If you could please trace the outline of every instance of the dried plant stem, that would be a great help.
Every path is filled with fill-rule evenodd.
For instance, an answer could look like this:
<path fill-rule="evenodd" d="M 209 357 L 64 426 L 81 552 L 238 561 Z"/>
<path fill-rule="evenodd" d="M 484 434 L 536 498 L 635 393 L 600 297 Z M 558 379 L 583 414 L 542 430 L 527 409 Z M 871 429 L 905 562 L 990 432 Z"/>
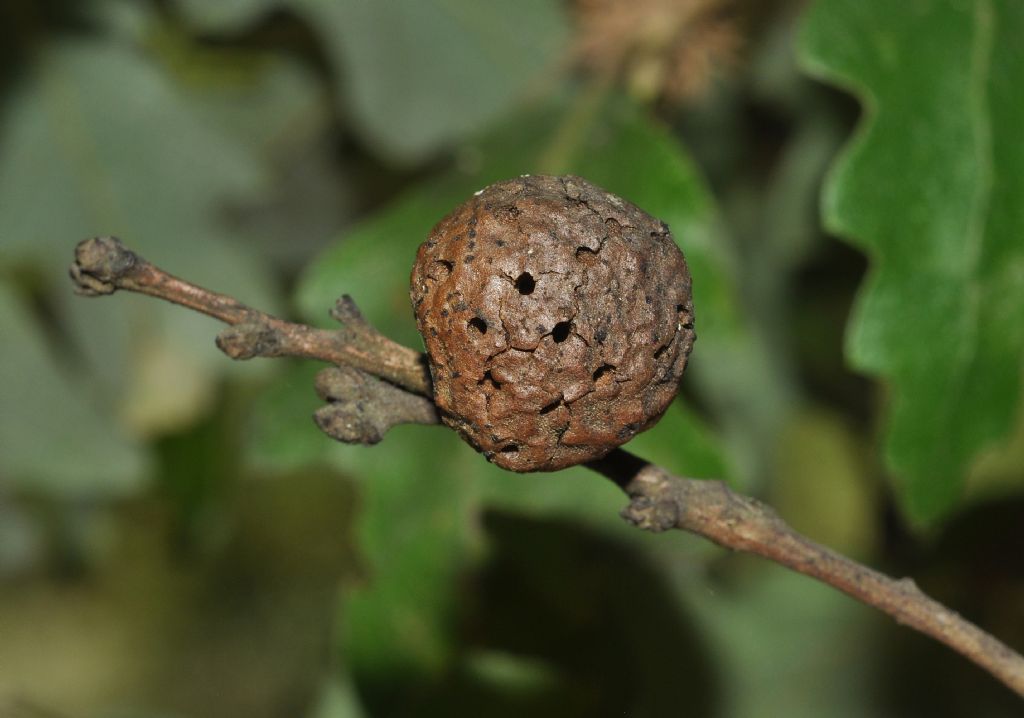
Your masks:
<path fill-rule="evenodd" d="M 166 273 L 129 251 L 115 238 L 97 238 L 79 243 L 70 273 L 80 293 L 95 296 L 122 290 L 139 292 L 180 304 L 233 325 L 218 337 L 218 346 L 233 358 L 292 356 L 319 360 L 358 370 L 358 375 L 326 374 L 317 382 L 320 395 L 337 406 L 317 417 L 320 427 L 339 440 L 373 444 L 392 424 L 406 422 L 435 423 L 439 420 L 432 406 L 429 374 L 421 354 L 384 338 L 364 321 L 350 298 L 342 297 L 331 313 L 343 326 L 334 332 L 288 322 L 250 308 L 230 297 L 205 290 Z M 771 508 L 752 498 L 736 494 L 721 482 L 680 478 L 619 449 L 587 466 L 614 481 L 631 499 L 621 515 L 636 527 L 656 532 L 678 529 L 697 534 L 729 549 L 755 554 L 831 586 L 961 653 L 1024 698 L 1024 657 L 956 613 L 922 593 L 911 579 L 893 579 L 813 542 L 789 527 Z M 344 391 L 358 392 L 359 402 L 345 403 Z M 389 383 L 371 380 L 375 375 Z"/>
<path fill-rule="evenodd" d="M 228 296 L 207 290 L 180 279 L 158 268 L 128 249 L 115 237 L 101 237 L 82 241 L 76 248 L 76 260 L 69 270 L 80 294 L 91 296 L 110 294 L 117 290 L 132 291 L 160 298 L 195 310 L 239 329 L 221 335 L 217 345 L 233 359 L 289 356 L 313 359 L 354 367 L 421 395 L 429 395 L 430 377 L 421 353 L 392 341 L 375 331 L 362 319 L 350 298 L 343 296 L 331 314 L 343 324 L 339 330 L 326 330 L 289 322 L 251 308 Z"/>
<path fill-rule="evenodd" d="M 772 508 L 755 499 L 735 493 L 720 481 L 698 480 L 677 477 L 622 450 L 617 450 L 589 467 L 615 481 L 632 500 L 622 513 L 623 518 L 637 527 L 654 532 L 678 529 L 700 535 L 724 547 L 761 556 L 797 572 L 818 580 L 888 614 L 898 622 L 933 638 L 965 656 L 1000 680 L 1020 695 L 1024 696 L 1024 658 L 1000 641 L 922 592 L 911 579 L 893 579 L 815 542 L 798 533 L 782 520 Z"/>

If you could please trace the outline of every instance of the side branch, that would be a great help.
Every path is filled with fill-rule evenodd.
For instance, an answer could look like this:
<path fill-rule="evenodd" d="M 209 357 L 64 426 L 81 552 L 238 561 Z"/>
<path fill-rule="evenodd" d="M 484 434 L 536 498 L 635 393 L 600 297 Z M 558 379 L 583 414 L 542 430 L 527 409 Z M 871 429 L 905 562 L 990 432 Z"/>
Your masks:
<path fill-rule="evenodd" d="M 890 615 L 898 622 L 939 641 L 976 663 L 1020 695 L 1024 697 L 1024 657 L 948 608 L 924 594 L 911 579 L 893 579 L 812 541 L 795 531 L 779 517 L 772 508 L 750 497 L 737 494 L 720 481 L 686 479 L 675 476 L 622 450 L 615 450 L 607 457 L 588 466 L 617 483 L 631 499 L 622 513 L 623 518 L 637 527 L 654 532 L 678 529 L 700 535 L 726 548 L 758 555 L 827 584 Z"/>
<path fill-rule="evenodd" d="M 191 308 L 232 325 L 219 334 L 217 344 L 231 358 L 294 356 L 329 362 L 336 366 L 318 374 L 316 392 L 328 403 L 315 414 L 318 426 L 333 438 L 351 443 L 376 443 L 391 426 L 400 423 L 439 423 L 424 355 L 385 338 L 363 319 L 351 298 L 344 295 L 330 312 L 342 327 L 334 332 L 288 322 L 249 307 L 232 298 L 202 288 L 168 274 L 124 247 L 116 238 L 104 237 L 80 242 L 70 272 L 79 293 L 90 296 L 110 294 L 119 289 L 143 293 Z M 752 498 L 736 494 L 721 482 L 679 478 L 618 448 L 587 467 L 613 480 L 631 499 L 622 516 L 637 527 L 655 532 L 678 529 L 698 534 L 726 548 L 756 554 L 829 585 L 960 652 L 1024 698 L 1024 657 L 919 590 L 911 579 L 895 580 L 815 543 L 793 530 L 769 507 Z"/>
<path fill-rule="evenodd" d="M 344 296 L 331 314 L 343 323 L 341 329 L 330 331 L 286 321 L 249 307 L 230 297 L 210 291 L 170 275 L 129 250 L 115 237 L 100 237 L 83 241 L 77 246 L 70 274 L 80 295 L 93 296 L 111 294 L 118 290 L 132 291 L 164 299 L 210 316 L 235 327 L 220 336 L 217 344 L 230 358 L 247 359 L 255 356 L 272 357 L 291 356 L 325 361 L 341 366 L 351 366 L 421 395 L 430 395 L 430 375 L 420 353 L 392 341 L 377 332 L 364 321 L 350 298 Z"/>
<path fill-rule="evenodd" d="M 339 366 L 322 370 L 316 377 L 316 392 L 327 404 L 315 412 L 314 419 L 318 427 L 329 436 L 345 443 L 375 444 L 382 440 L 388 429 L 399 424 L 435 424 L 441 422 L 433 400 L 410 392 L 352 367 Z"/>

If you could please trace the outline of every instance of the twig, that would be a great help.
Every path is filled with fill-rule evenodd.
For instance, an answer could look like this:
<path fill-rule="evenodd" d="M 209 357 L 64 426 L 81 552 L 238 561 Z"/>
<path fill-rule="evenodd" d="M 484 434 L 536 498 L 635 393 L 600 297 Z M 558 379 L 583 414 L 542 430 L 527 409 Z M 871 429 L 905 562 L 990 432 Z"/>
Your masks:
<path fill-rule="evenodd" d="M 331 362 L 337 366 L 318 375 L 317 392 L 330 403 L 317 412 L 317 424 L 331 436 L 347 442 L 376 443 L 395 422 L 437 423 L 438 417 L 432 401 L 429 376 L 423 356 L 378 334 L 360 315 L 352 299 L 344 295 L 330 313 L 343 324 L 340 330 L 328 331 L 291 323 L 255 310 L 227 296 L 211 292 L 171 276 L 132 253 L 114 238 L 98 238 L 79 243 L 70 273 L 80 293 L 95 296 L 121 289 L 147 294 L 186 306 L 232 325 L 218 336 L 218 346 L 232 358 L 295 356 Z M 756 554 L 829 585 L 892 616 L 897 621 L 939 641 L 971 660 L 1024 698 L 1024 658 L 1003 643 L 920 591 L 911 579 L 895 580 L 815 543 L 793 530 L 769 507 L 755 499 L 734 493 L 721 482 L 679 478 L 618 448 L 604 458 L 587 466 L 614 481 L 631 499 L 621 515 L 636 527 L 656 532 L 678 529 L 697 534 L 730 549 Z"/>
<path fill-rule="evenodd" d="M 170 301 L 210 316 L 236 328 L 219 336 L 218 345 L 232 359 L 291 356 L 320 360 L 354 367 L 420 394 L 429 396 L 430 377 L 421 353 L 391 341 L 371 328 L 362 318 L 350 297 L 343 296 L 331 314 L 344 324 L 339 330 L 330 331 L 285 321 L 249 307 L 230 297 L 204 289 L 166 273 L 126 248 L 117 238 L 100 237 L 82 241 L 76 248 L 76 260 L 69 270 L 78 292 L 87 296 L 107 295 L 119 290 L 138 292 Z"/>
<path fill-rule="evenodd" d="M 314 418 L 320 429 L 333 438 L 346 443 L 374 444 L 379 442 L 390 428 L 399 424 L 435 424 L 440 422 L 434 401 L 410 392 L 352 367 L 338 366 L 321 371 L 316 378 L 316 389 L 319 397 L 329 403 L 315 412 Z"/>
<path fill-rule="evenodd" d="M 724 547 L 761 556 L 804 575 L 814 578 L 890 615 L 898 622 L 940 641 L 979 665 L 1020 695 L 1024 696 L 1024 658 L 1000 641 L 922 592 L 911 578 L 893 579 L 804 537 L 783 521 L 772 508 L 755 499 L 732 492 L 722 481 L 688 479 L 675 476 L 622 450 L 616 450 L 600 461 L 592 462 L 589 467 L 611 479 L 624 490 L 632 501 L 622 512 L 623 518 L 639 528 L 654 532 L 678 529 L 700 535 Z"/>

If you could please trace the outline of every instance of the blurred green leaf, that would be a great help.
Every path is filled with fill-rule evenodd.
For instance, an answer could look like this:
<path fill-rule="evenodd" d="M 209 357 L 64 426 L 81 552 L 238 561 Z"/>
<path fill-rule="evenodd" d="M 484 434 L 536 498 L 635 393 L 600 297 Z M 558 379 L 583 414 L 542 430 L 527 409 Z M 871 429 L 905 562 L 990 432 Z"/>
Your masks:
<path fill-rule="evenodd" d="M 557 678 L 552 667 L 537 659 L 494 650 L 479 650 L 469 652 L 465 659 L 465 670 L 478 682 L 495 686 L 499 690 L 515 694 L 538 693 L 549 689 L 556 682 Z"/>
<path fill-rule="evenodd" d="M 182 99 L 211 130 L 231 137 L 236 150 L 243 148 L 262 159 L 277 160 L 292 147 L 305 143 L 326 129 L 330 120 L 327 92 L 318 83 L 314 72 L 298 60 L 265 51 L 243 50 L 233 47 L 222 48 L 206 46 L 180 33 L 163 28 L 153 43 L 159 60 L 183 95 Z"/>
<path fill-rule="evenodd" d="M 361 500 L 357 540 L 369 572 L 365 584 L 351 589 L 343 611 L 344 655 L 356 676 L 371 683 L 439 673 L 451 657 L 456 611 L 456 580 L 461 570 L 470 563 L 478 541 L 474 525 L 475 503 L 474 476 L 451 462 L 450 458 L 463 448 L 454 433 L 441 428 L 399 427 L 392 430 L 381 445 L 373 448 L 338 445 L 333 454 L 335 463 L 360 478 Z"/>
<path fill-rule="evenodd" d="M 310 267 L 299 291 L 299 304 L 308 315 L 323 318 L 339 293 L 352 293 L 370 320 L 390 337 L 420 347 L 408 298 L 408 278 L 417 248 L 439 217 L 487 183 L 550 166 L 553 157 L 560 157 L 558 171 L 579 173 L 621 194 L 670 223 L 694 270 L 701 314 L 701 351 L 724 350 L 745 334 L 736 312 L 729 268 L 716 241 L 711 201 L 679 147 L 629 104 L 611 103 L 580 121 L 579 106 L 543 108 L 515 117 L 462 151 L 459 168 L 442 177 L 433 177 L 390 208 L 357 228 Z M 370 584 L 353 596 L 346 614 L 349 656 L 359 668 L 383 677 L 379 671 L 406 659 L 412 666 L 436 667 L 447 651 L 443 642 L 453 640 L 446 627 L 452 616 L 456 576 L 461 564 L 477 555 L 476 518 L 484 505 L 511 508 L 534 515 L 561 516 L 632 536 L 617 515 L 624 501 L 617 487 L 580 468 L 553 475 L 512 475 L 489 464 L 448 430 L 412 427 L 392 432 L 381 447 L 339 447 L 331 456 L 363 481 L 364 501 L 361 532 L 371 570 Z M 676 405 L 658 427 L 636 440 L 636 446 L 678 472 L 699 476 L 730 476 L 718 444 L 692 413 Z"/>
<path fill-rule="evenodd" d="M 1006 497 L 1018 493 L 1024 483 L 1024 473 L 1021 469 L 1024 464 L 1024 412 L 1020 412 L 1006 442 L 982 452 L 972 466 L 967 480 L 966 493 L 969 501 L 978 503 L 998 497 Z"/>
<path fill-rule="evenodd" d="M 838 417 L 822 410 L 808 408 L 796 414 L 784 430 L 778 447 L 776 477 L 767 500 L 791 526 L 801 533 L 848 556 L 862 558 L 871 556 L 879 538 L 877 489 L 866 461 L 864 448 L 849 427 Z"/>
<path fill-rule="evenodd" d="M 187 20 L 206 32 L 230 32 L 242 29 L 257 21 L 281 3 L 281 0 L 203 0 L 174 0 L 177 6 Z"/>
<path fill-rule="evenodd" d="M 1020 37 L 1024 22 L 1024 5 L 1013 0 L 927 0 L 895 4 L 872 0 L 818 0 L 808 16 L 801 43 L 806 67 L 818 77 L 853 90 L 868 108 L 860 133 L 835 169 L 824 195 L 824 214 L 827 228 L 867 251 L 874 263 L 849 329 L 847 351 L 856 367 L 889 380 L 891 397 L 885 442 L 885 455 L 896 479 L 899 498 L 910 521 L 919 525 L 937 521 L 955 508 L 961 496 L 968 464 L 981 449 L 1007 436 L 1017 410 L 1024 343 L 1024 171 L 1024 147 L 1018 139 L 1024 116 L 1019 80 L 1024 74 Z"/>
<path fill-rule="evenodd" d="M 188 21 L 206 32 L 236 32 L 249 26 L 274 9 L 289 9 L 308 22 L 322 42 L 337 80 L 344 113 L 350 114 L 358 132 L 378 151 L 395 162 L 420 161 L 441 147 L 482 129 L 532 90 L 546 82 L 544 74 L 555 69 L 567 41 L 568 31 L 564 9 L 555 0 L 525 0 L 513 3 L 450 0 L 229 0 L 221 3 L 204 0 L 177 0 L 177 6 Z"/>
<path fill-rule="evenodd" d="M 63 497 L 117 496 L 132 492 L 141 486 L 146 475 L 146 458 L 141 446 L 103 418 L 68 372 L 54 360 L 27 307 L 0 281 L 0 396 L 0 446 L 0 482 L 6 489 L 15 486 Z"/>
<path fill-rule="evenodd" d="M 325 458 L 334 442 L 317 428 L 312 418 L 315 411 L 322 403 L 315 394 L 314 383 L 316 374 L 324 367 L 313 362 L 302 362 L 293 365 L 278 374 L 260 394 L 250 411 L 250 420 L 245 433 L 246 440 L 245 457 L 264 471 L 286 471 L 296 469 Z"/>
<path fill-rule="evenodd" d="M 346 660 L 358 678 L 369 681 L 439 672 L 450 658 L 454 613 L 454 583 L 460 570 L 470 562 L 477 543 L 474 526 L 476 506 L 474 476 L 452 460 L 462 452 L 474 453 L 451 432 L 437 427 L 399 427 L 392 430 L 380 445 L 372 447 L 339 445 L 321 434 L 310 417 L 318 402 L 313 390 L 313 376 L 321 367 L 306 362 L 279 376 L 254 409 L 254 427 L 248 434 L 247 456 L 264 470 L 294 467 L 328 459 L 361 482 L 357 544 L 369 571 L 364 583 L 350 586 L 342 621 Z"/>
<path fill-rule="evenodd" d="M 154 49 L 158 60 L 184 94 L 183 100 L 203 123 L 228 137 L 266 167 L 269 183 L 266 190 L 225 207 L 233 236 L 244 237 L 252 252 L 264 255 L 280 273 L 298 272 L 336 231 L 347 223 L 362 179 L 347 172 L 350 161 L 333 151 L 331 129 L 333 121 L 330 92 L 311 67 L 295 58 L 264 50 L 205 44 L 175 27 L 158 26 L 147 45 Z"/>
<path fill-rule="evenodd" d="M 722 702 L 715 714 L 727 718 L 746 718 L 750 716 L 785 716 L 789 718 L 861 718 L 886 714 L 873 690 L 871 667 L 877 663 L 877 652 L 881 649 L 875 637 L 875 628 L 891 628 L 884 618 L 829 587 L 778 567 L 762 565 L 746 565 L 748 575 L 736 585 L 715 589 L 705 581 L 690 581 L 684 602 L 693 612 L 712 651 L 718 678 L 726 690 L 721 691 Z"/>
<path fill-rule="evenodd" d="M 139 433 L 163 432 L 191 420 L 212 398 L 212 384 L 219 373 L 265 371 L 267 366 L 233 367 L 211 346 L 212 322 L 154 302 L 119 296 L 116 301 L 86 301 L 72 295 L 65 271 L 75 242 L 87 235 L 115 233 L 146 257 L 182 275 L 272 310 L 277 303 L 258 257 L 233 240 L 219 214 L 227 201 L 253 196 L 266 188 L 265 168 L 244 147 L 203 120 L 161 70 L 140 53 L 112 43 L 71 39 L 45 47 L 32 71 L 14 90 L 0 122 L 0 141 L 5 155 L 0 167 L 0 269 L 39 275 L 38 292 L 50 301 L 58 323 L 94 380 L 93 390 L 110 412 L 121 416 Z"/>
<path fill-rule="evenodd" d="M 482 2 L 475 0 L 276 0 L 175 0 L 174 5 L 188 24 L 206 33 L 234 34 L 245 31 L 275 10 L 289 11 L 307 23 L 320 40 L 336 81 L 342 112 L 351 117 L 356 129 L 370 145 L 390 160 L 403 163 L 419 162 L 441 148 L 485 128 L 525 97 L 549 89 L 550 75 L 557 70 L 570 36 L 565 8 L 555 0 L 522 0 L 516 3 Z"/>
<path fill-rule="evenodd" d="M 514 3 L 465 0 L 290 0 L 291 6 L 308 19 L 319 33 L 333 62 L 347 110 L 365 138 L 385 155 L 402 162 L 421 159 L 439 147 L 478 130 L 494 120 L 553 68 L 568 37 L 562 6 L 552 0 L 523 0 Z"/>
<path fill-rule="evenodd" d="M 324 681 L 320 694 L 313 708 L 310 712 L 309 718 L 364 718 L 365 714 L 361 707 L 354 687 L 346 676 L 332 676 Z"/>

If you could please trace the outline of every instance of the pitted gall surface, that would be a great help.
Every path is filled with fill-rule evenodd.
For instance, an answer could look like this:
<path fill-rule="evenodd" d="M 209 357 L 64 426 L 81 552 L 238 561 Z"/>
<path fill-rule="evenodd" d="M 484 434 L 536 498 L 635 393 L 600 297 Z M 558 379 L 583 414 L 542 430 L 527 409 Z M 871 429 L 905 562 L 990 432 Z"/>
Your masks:
<path fill-rule="evenodd" d="M 666 225 L 631 204 L 577 177 L 527 176 L 487 186 L 438 223 L 419 250 L 411 281 L 411 295 L 433 376 L 435 399 L 444 420 L 493 462 L 512 471 L 553 470 L 599 458 L 653 424 L 673 400 L 694 341 L 691 281 L 687 266 Z"/>

